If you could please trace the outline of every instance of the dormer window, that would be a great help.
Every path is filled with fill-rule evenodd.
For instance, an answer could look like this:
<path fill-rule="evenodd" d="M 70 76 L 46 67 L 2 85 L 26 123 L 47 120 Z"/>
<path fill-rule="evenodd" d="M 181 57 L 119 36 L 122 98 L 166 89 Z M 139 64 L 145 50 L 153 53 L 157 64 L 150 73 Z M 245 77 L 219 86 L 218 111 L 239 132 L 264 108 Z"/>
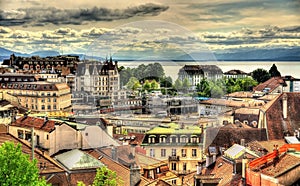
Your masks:
<path fill-rule="evenodd" d="M 156 136 L 154 135 L 150 135 L 148 139 L 148 143 L 155 143 L 155 140 Z"/>
<path fill-rule="evenodd" d="M 160 143 L 166 143 L 166 140 L 167 136 L 165 135 L 160 135 Z"/>

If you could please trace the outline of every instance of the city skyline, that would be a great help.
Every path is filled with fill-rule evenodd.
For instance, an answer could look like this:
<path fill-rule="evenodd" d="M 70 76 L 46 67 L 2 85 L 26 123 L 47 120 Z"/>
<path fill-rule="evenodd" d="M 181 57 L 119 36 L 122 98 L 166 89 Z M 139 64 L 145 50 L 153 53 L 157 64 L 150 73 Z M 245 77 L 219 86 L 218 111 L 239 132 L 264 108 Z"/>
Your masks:
<path fill-rule="evenodd" d="M 1 46 L 12 51 L 28 53 L 44 50 L 53 50 L 63 54 L 81 54 L 96 55 L 101 52 L 102 57 L 109 55 L 116 55 L 120 57 L 131 55 L 144 60 L 142 55 L 151 56 L 155 55 L 165 59 L 171 56 L 181 57 L 187 53 L 206 55 L 205 60 L 211 60 L 215 58 L 213 53 L 223 53 L 246 52 L 254 50 L 267 50 L 274 49 L 291 51 L 299 48 L 300 40 L 299 30 L 300 30 L 298 9 L 300 5 L 299 1 L 251 1 L 237 0 L 191 1 L 187 2 L 177 1 L 122 1 L 118 0 L 110 2 L 104 1 L 78 1 L 74 2 L 68 0 L 56 1 L 18 0 L 8 1 L 4 0 L 0 4 L 1 8 L 0 15 L 0 28 Z"/>

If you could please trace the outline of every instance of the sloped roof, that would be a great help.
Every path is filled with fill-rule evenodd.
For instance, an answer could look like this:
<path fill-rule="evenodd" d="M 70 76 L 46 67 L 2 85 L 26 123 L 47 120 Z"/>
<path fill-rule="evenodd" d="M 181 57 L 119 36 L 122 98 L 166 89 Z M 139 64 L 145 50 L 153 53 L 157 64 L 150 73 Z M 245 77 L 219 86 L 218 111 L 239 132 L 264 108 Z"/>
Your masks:
<path fill-rule="evenodd" d="M 50 132 L 54 130 L 55 128 L 55 124 L 62 124 L 55 121 L 42 119 L 43 118 L 38 118 L 27 116 L 23 116 L 19 118 L 16 121 L 11 124 L 11 126 L 22 127 L 26 128 L 30 128 L 34 127 L 35 130 L 42 130 L 46 132 Z"/>
<path fill-rule="evenodd" d="M 44 154 L 40 151 L 37 149 L 35 149 L 34 152 L 34 157 L 37 161 L 37 165 L 39 169 L 39 173 L 42 174 L 54 173 L 65 172 L 65 170 L 57 163 L 50 157 Z M 31 146 L 27 143 L 5 132 L 0 132 L 0 145 L 7 141 L 10 141 L 16 144 L 20 143 L 22 146 L 21 145 L 22 152 L 28 155 L 29 155 L 30 159 L 32 156 L 31 150 L 32 152 Z"/>
<path fill-rule="evenodd" d="M 300 166 L 300 158 L 293 155 L 287 154 L 283 154 L 279 159 L 279 160 L 275 165 L 272 163 L 271 163 L 266 166 L 261 167 L 261 173 L 271 176 L 276 177 L 282 174 L 283 174 L 289 170 L 293 167 Z M 300 179 L 300 174 L 299 177 Z"/>
<path fill-rule="evenodd" d="M 230 70 L 224 73 L 224 74 L 229 75 L 247 75 L 247 73 L 241 70 L 233 69 L 234 70 Z"/>
<path fill-rule="evenodd" d="M 104 166 L 103 163 L 100 162 L 92 156 L 81 151 L 77 149 L 74 149 L 56 156 L 55 157 L 56 161 L 57 160 L 64 166 L 69 170 L 88 169 L 93 169 Z"/>
<path fill-rule="evenodd" d="M 99 159 L 107 168 L 115 172 L 120 180 L 121 180 L 121 184 L 120 185 L 126 186 L 130 186 L 130 169 L 123 165 L 113 160 L 109 157 L 107 156 L 103 153 L 97 150 L 91 149 L 92 150 L 87 150 L 86 152 L 91 155 L 95 158 Z M 142 176 L 141 177 L 141 181 L 138 185 L 143 186 L 150 182 L 149 180 Z"/>
<path fill-rule="evenodd" d="M 207 72 L 213 74 L 223 74 L 223 72 L 218 66 L 214 65 L 186 65 L 180 69 L 181 74 L 182 72 L 193 73 L 197 74 L 199 73 L 203 74 L 203 72 Z"/>
<path fill-rule="evenodd" d="M 286 86 L 286 84 L 284 80 L 280 77 L 273 77 L 268 80 L 262 83 L 261 83 L 252 89 L 254 89 L 254 91 L 262 91 L 266 88 L 270 88 L 269 92 L 271 92 L 279 86 L 282 85 L 282 86 Z"/>
<path fill-rule="evenodd" d="M 229 157 L 231 159 L 237 159 L 239 158 L 246 153 L 247 153 L 253 156 L 254 157 L 259 157 L 259 156 L 255 154 L 255 153 L 243 146 L 238 144 L 235 144 L 232 146 L 224 152 L 224 156 Z"/>

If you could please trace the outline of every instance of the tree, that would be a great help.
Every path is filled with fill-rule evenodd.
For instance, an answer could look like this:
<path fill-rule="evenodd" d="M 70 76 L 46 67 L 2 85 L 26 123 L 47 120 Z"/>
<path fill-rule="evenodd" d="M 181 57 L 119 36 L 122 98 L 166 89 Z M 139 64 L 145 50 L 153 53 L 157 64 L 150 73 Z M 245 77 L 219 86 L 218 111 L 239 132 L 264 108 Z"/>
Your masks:
<path fill-rule="evenodd" d="M 22 153 L 21 145 L 19 144 L 16 145 L 12 142 L 4 142 L 0 148 L 0 185 L 3 186 L 19 185 L 36 186 L 36 185 L 41 186 L 47 186 L 45 179 L 39 179 L 39 171 L 37 167 L 37 160 L 30 161 L 29 156 Z"/>
<path fill-rule="evenodd" d="M 135 91 L 136 89 L 137 91 L 137 88 L 141 87 L 141 86 L 138 79 L 134 77 L 131 77 L 126 85 L 127 88 Z"/>
<path fill-rule="evenodd" d="M 255 80 L 259 83 L 261 83 L 267 81 L 271 77 L 268 71 L 267 71 L 263 69 L 259 68 L 257 69 L 252 72 L 252 76 L 254 80 Z"/>
<path fill-rule="evenodd" d="M 117 178 L 117 176 L 116 172 L 110 170 L 104 166 L 97 169 L 97 173 L 94 179 L 93 186 L 117 186 L 119 181 L 119 183 L 122 182 L 121 180 Z"/>
<path fill-rule="evenodd" d="M 177 90 L 181 90 L 182 88 L 182 81 L 180 79 L 176 79 L 174 83 L 174 88 Z"/>
<path fill-rule="evenodd" d="M 210 86 L 208 81 L 206 81 L 208 80 L 204 78 L 199 82 L 201 83 L 197 84 L 196 89 L 198 93 L 199 96 L 208 97 L 210 97 Z"/>
<path fill-rule="evenodd" d="M 269 68 L 269 73 L 271 77 L 281 77 L 281 74 L 278 70 L 276 65 L 274 63 L 270 69 Z"/>
<path fill-rule="evenodd" d="M 190 82 L 188 78 L 186 78 L 183 80 L 182 87 L 185 91 L 188 91 L 189 90 L 191 86 Z"/>

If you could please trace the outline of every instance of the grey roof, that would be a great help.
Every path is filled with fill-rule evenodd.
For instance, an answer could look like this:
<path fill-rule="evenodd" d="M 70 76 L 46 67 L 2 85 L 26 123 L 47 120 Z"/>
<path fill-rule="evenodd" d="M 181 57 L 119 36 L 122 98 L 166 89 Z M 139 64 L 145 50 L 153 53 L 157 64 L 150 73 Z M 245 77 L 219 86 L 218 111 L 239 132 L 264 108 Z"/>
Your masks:
<path fill-rule="evenodd" d="M 59 155 L 55 156 L 56 161 L 57 160 L 65 167 L 69 170 L 87 169 L 91 169 L 101 167 L 105 165 L 90 155 L 83 152 L 77 149 L 74 149 L 72 150 Z"/>
<path fill-rule="evenodd" d="M 187 73 L 200 74 L 198 73 L 203 74 L 205 72 L 212 74 L 223 74 L 223 72 L 218 66 L 214 65 L 186 65 L 180 69 L 180 73 L 186 72 Z"/>
<path fill-rule="evenodd" d="M 286 136 L 284 137 L 288 144 L 300 144 L 300 142 L 296 136 Z"/>

